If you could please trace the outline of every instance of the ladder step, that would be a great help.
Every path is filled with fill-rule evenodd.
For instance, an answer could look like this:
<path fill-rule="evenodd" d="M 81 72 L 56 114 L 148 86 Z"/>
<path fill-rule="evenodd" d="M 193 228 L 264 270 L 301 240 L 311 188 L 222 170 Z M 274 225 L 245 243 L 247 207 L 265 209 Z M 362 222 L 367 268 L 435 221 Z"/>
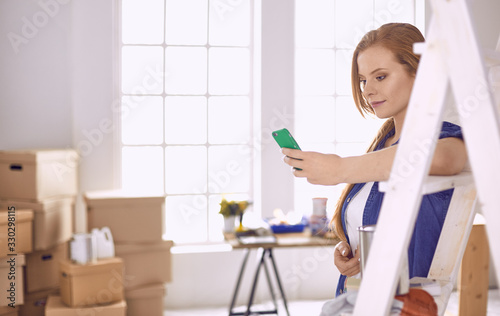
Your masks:
<path fill-rule="evenodd" d="M 464 171 L 459 174 L 451 176 L 428 176 L 423 186 L 422 190 L 422 194 L 428 194 L 437 192 L 469 184 L 474 181 L 473 176 L 471 171 Z M 379 182 L 379 190 L 382 192 L 387 192 L 389 189 L 389 185 L 387 181 Z"/>

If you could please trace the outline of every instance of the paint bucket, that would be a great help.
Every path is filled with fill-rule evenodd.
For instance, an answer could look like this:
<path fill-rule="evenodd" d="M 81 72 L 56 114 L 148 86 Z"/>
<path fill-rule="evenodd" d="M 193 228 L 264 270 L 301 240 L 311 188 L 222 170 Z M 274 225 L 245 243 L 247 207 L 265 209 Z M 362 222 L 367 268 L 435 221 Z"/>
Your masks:
<path fill-rule="evenodd" d="M 96 238 L 94 235 L 85 233 L 77 233 L 73 235 L 70 241 L 70 259 L 79 264 L 85 264 L 97 261 L 97 251 Z"/>
<path fill-rule="evenodd" d="M 115 254 L 113 238 L 109 227 L 106 226 L 100 229 L 96 228 L 92 229 L 91 233 L 95 236 L 96 240 L 96 245 L 97 257 L 98 259 L 109 258 L 114 257 Z"/>

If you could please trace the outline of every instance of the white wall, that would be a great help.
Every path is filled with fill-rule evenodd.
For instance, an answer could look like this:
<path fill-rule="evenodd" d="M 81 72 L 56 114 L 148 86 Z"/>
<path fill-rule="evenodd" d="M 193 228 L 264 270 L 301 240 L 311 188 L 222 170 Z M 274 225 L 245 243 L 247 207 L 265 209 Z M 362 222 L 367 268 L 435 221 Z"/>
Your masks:
<path fill-rule="evenodd" d="M 112 111 L 113 97 L 113 1 L 27 0 L 0 0 L 0 7 L 0 101 L 0 149 L 49 148 L 77 148 L 81 157 L 80 169 L 80 190 L 112 189 L 114 185 L 113 142 L 113 115 Z M 85 216 L 80 198 L 77 207 L 77 231 L 85 230 Z"/>
<path fill-rule="evenodd" d="M 36 1 L 1 0 L 0 5 L 0 90 L 0 149 L 13 149 L 37 147 L 71 147 L 73 140 L 73 130 L 71 99 L 71 57 L 69 53 L 71 36 L 71 5 L 58 5 L 60 11 L 53 17 L 49 17 Z M 13 40 L 14 46 L 9 39 L 9 35 Z"/>

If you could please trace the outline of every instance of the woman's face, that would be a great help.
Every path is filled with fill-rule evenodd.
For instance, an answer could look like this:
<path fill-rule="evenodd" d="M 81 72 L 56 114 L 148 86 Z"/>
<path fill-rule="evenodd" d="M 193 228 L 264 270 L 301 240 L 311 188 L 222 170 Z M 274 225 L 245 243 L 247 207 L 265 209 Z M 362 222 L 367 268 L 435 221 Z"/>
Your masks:
<path fill-rule="evenodd" d="M 409 74 L 406 67 L 398 62 L 392 52 L 386 48 L 378 45 L 369 48 L 359 54 L 357 59 L 360 84 L 364 96 L 373 109 L 377 117 L 382 118 L 394 117 L 397 121 L 398 117 L 404 118 L 414 82 L 415 76 Z"/>

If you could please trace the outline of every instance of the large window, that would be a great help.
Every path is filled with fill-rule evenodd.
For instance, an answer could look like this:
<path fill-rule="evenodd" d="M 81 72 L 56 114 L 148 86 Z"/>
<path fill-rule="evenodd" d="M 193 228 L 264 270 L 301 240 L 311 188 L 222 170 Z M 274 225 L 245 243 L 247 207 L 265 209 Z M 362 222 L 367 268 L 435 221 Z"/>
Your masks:
<path fill-rule="evenodd" d="M 252 132 L 252 70 L 253 22 L 252 1 L 190 0 L 121 0 L 121 91 L 122 95 L 121 138 L 122 188 L 137 193 L 166 195 L 166 216 L 167 238 L 180 242 L 197 242 L 222 240 L 222 220 L 218 214 L 220 201 L 223 193 L 230 199 L 248 199 L 252 194 L 252 149 L 250 145 Z"/>

